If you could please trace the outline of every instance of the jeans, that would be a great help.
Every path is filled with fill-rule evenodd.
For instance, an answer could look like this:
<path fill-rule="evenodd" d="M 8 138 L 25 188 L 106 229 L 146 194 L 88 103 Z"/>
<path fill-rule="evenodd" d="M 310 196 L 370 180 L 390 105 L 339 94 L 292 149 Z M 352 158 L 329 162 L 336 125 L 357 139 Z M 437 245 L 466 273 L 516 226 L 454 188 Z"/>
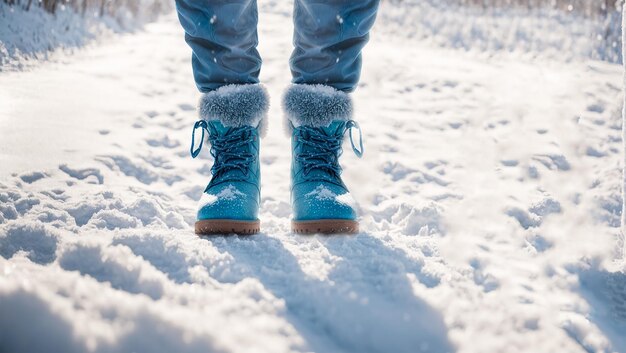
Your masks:
<path fill-rule="evenodd" d="M 370 31 L 375 21 L 379 0 L 294 0 L 294 11 L 293 18 L 295 27 L 293 42 L 295 47 L 290 59 L 290 66 L 294 84 L 324 84 L 345 92 L 353 92 L 358 82 L 362 64 L 361 51 L 368 40 Z M 185 31 L 185 39 L 192 49 L 192 64 L 196 85 L 201 92 L 209 92 L 229 84 L 251 84 L 258 83 L 262 60 L 256 48 L 258 43 L 257 29 L 258 13 L 256 0 L 175 0 L 180 21 Z"/>

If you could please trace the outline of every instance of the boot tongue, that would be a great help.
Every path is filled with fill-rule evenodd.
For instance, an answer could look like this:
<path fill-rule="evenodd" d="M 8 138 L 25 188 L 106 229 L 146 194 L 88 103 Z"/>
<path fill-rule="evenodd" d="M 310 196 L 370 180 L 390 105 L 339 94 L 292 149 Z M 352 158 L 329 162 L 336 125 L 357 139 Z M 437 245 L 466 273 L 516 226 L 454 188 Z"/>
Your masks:
<path fill-rule="evenodd" d="M 223 137 L 227 136 L 230 134 L 235 134 L 240 133 L 242 138 L 244 133 L 240 131 L 236 131 L 238 128 L 225 126 L 219 121 L 217 120 L 207 121 L 211 134 Z M 245 173 L 239 169 L 234 168 L 234 169 L 227 170 L 220 175 L 218 180 L 212 179 L 211 184 L 209 184 L 209 188 L 213 182 L 229 180 L 238 180 L 245 179 L 246 177 Z M 250 153 L 249 148 L 244 145 L 232 150 L 231 152 Z"/>
<path fill-rule="evenodd" d="M 211 120 L 213 121 L 208 121 L 209 128 L 211 132 L 212 135 L 226 136 L 232 133 L 237 133 L 237 127 L 231 127 L 223 125 L 224 124 L 217 120 Z M 242 136 L 243 136 L 243 133 L 239 132 Z"/>
<path fill-rule="evenodd" d="M 343 136 L 345 130 L 345 126 L 346 122 L 337 120 L 324 127 L 324 126 L 317 128 L 327 136 Z M 322 168 L 318 169 L 317 168 L 311 170 L 307 177 L 312 180 L 327 181 L 337 183 L 337 177 L 332 173 Z M 310 149 L 310 147 L 304 146 L 303 148 L 306 150 Z"/>
<path fill-rule="evenodd" d="M 212 133 L 220 135 L 226 135 L 229 131 L 232 128 L 224 126 L 220 121 L 216 120 L 211 120 L 213 121 L 208 121 L 208 124 L 210 128 Z"/>
<path fill-rule="evenodd" d="M 326 127 L 320 127 L 320 131 L 321 130 L 328 136 L 343 135 L 346 122 L 344 121 L 337 120 L 332 122 Z"/>

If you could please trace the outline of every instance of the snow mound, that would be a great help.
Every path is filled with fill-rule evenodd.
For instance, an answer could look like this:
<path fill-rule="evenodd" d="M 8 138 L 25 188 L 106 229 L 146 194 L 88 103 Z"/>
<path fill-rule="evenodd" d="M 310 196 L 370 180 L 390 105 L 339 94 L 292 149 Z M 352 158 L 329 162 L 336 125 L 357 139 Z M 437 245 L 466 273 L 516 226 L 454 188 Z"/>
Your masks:
<path fill-rule="evenodd" d="M 591 19 L 576 13 L 549 9 L 549 4 L 531 4 L 529 9 L 501 6 L 485 7 L 453 4 L 449 1 L 396 0 L 382 3 L 380 15 L 380 30 L 394 37 L 399 37 L 428 42 L 438 46 L 461 49 L 489 55 L 496 55 L 500 53 L 514 53 L 518 56 L 531 58 L 538 57 L 549 58 L 559 61 L 594 59 L 618 63 L 622 62 L 621 43 L 621 11 L 608 11 L 607 18 Z"/>
<path fill-rule="evenodd" d="M 364 69 L 359 89 L 354 93 L 355 111 L 369 152 L 359 159 L 347 154 L 341 157 L 344 179 L 359 206 L 361 233 L 353 236 L 301 236 L 290 233 L 290 142 L 280 130 L 280 106 L 270 107 L 271 125 L 261 149 L 262 190 L 261 235 L 198 238 L 193 232 L 197 203 L 209 178 L 212 160 L 207 152 L 191 160 L 188 147 L 197 97 L 190 70 L 189 55 L 177 19 L 172 14 L 134 34 L 90 48 L 60 64 L 0 75 L 0 103 L 0 135 L 0 352 L 478 352 L 624 352 L 624 239 L 620 233 L 622 144 L 621 134 L 622 70 L 618 65 L 596 61 L 519 60 L 505 56 L 494 58 L 436 46 L 382 30 L 376 33 L 364 54 Z M 288 2 L 262 1 L 259 50 L 265 59 L 262 80 L 276 99 L 289 81 L 288 61 L 292 36 Z M 343 198 L 321 188 L 313 196 Z"/>
<path fill-rule="evenodd" d="M 153 21 L 161 14 L 172 10 L 172 3 L 167 0 L 141 0 L 134 4 L 135 12 L 131 11 L 126 7 L 118 5 L 113 13 L 99 14 L 99 8 L 87 8 L 84 14 L 79 13 L 69 6 L 59 5 L 54 14 L 47 12 L 41 7 L 34 4 L 27 10 L 21 5 L 10 5 L 5 1 L 0 3 L 0 67 L 0 71 L 23 69 L 33 65 L 42 60 L 46 60 L 59 55 L 58 51 L 68 51 L 72 49 L 82 47 L 97 39 L 109 37 L 122 32 L 132 32 L 142 28 L 145 23 Z"/>

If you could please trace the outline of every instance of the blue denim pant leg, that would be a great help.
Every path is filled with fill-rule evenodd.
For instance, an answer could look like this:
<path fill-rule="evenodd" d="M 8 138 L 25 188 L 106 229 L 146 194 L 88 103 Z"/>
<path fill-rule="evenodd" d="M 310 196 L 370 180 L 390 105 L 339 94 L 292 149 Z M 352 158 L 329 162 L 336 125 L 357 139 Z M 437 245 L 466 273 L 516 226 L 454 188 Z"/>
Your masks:
<path fill-rule="evenodd" d="M 295 47 L 290 60 L 290 64 L 293 78 L 292 82 L 298 84 L 325 84 L 345 92 L 351 92 L 356 88 L 360 75 L 362 59 L 361 51 L 369 39 L 369 33 L 375 21 L 379 0 L 294 0 L 294 43 Z"/>
<path fill-rule="evenodd" d="M 176 0 L 176 7 L 180 21 L 185 31 L 185 40 L 192 49 L 192 64 L 195 82 L 200 92 L 209 92 L 229 84 L 252 84 L 257 83 L 262 61 L 256 48 L 258 43 L 257 29 L 258 13 L 256 0 Z"/>

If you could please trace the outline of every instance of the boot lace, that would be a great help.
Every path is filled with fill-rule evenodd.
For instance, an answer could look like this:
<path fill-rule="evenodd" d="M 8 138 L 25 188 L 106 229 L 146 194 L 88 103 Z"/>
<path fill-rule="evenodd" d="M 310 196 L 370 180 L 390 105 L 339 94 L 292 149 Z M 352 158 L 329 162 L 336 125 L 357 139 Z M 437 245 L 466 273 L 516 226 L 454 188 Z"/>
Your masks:
<path fill-rule="evenodd" d="M 208 139 L 211 146 L 210 153 L 214 160 L 211 170 L 214 179 L 218 179 L 222 175 L 229 171 L 236 170 L 240 170 L 246 178 L 250 169 L 250 164 L 255 160 L 256 156 L 251 152 L 253 143 L 256 138 L 254 127 L 248 126 L 233 128 L 227 133 L 222 135 L 212 132 L 205 120 L 200 120 L 195 123 L 192 133 L 192 138 L 190 152 L 192 157 L 196 158 L 202 150 L 205 137 L 205 130 L 208 134 Z M 202 132 L 200 142 L 198 147 L 194 149 L 195 145 L 195 131 L 200 128 Z M 244 146 L 249 146 L 243 150 Z"/>
<path fill-rule="evenodd" d="M 357 122 L 350 120 L 345 123 L 342 133 L 327 135 L 319 128 L 302 126 L 297 129 L 297 137 L 299 142 L 310 148 L 306 148 L 295 156 L 296 161 L 301 163 L 304 176 L 308 176 L 313 170 L 322 170 L 332 175 L 336 178 L 340 177 L 341 171 L 338 161 L 342 153 L 342 144 L 344 135 L 348 131 L 352 148 L 355 153 L 360 159 L 364 153 L 361 130 Z M 353 139 L 352 132 L 355 128 L 359 133 L 359 145 L 358 150 Z"/>

